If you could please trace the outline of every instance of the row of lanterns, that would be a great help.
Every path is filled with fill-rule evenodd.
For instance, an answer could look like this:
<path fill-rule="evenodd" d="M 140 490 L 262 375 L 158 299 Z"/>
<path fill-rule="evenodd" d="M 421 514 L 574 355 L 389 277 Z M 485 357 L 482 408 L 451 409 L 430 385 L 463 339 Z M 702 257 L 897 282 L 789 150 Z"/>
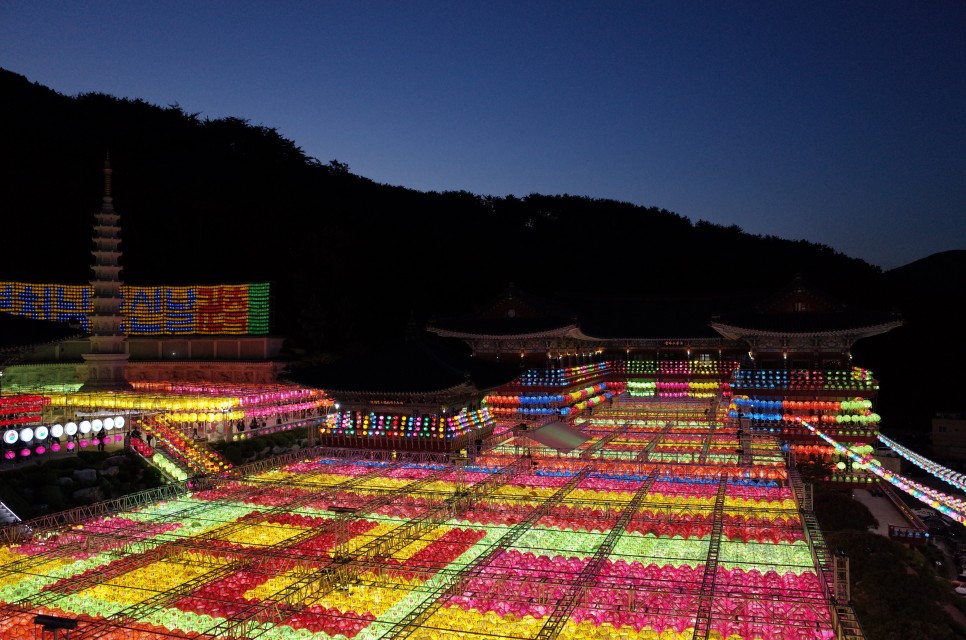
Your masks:
<path fill-rule="evenodd" d="M 79 433 L 85 435 L 92 432 L 98 435 L 102 430 L 107 431 L 124 428 L 125 418 L 121 416 L 103 418 L 102 419 L 84 420 L 78 423 L 72 421 L 62 425 L 58 423 L 51 426 L 41 425 L 34 427 L 25 427 L 19 430 L 11 429 L 4 432 L 3 442 L 8 445 L 14 445 L 20 443 L 27 444 L 33 441 L 45 441 L 50 437 L 58 439 L 65 435 L 72 437 Z"/>
<path fill-rule="evenodd" d="M 872 408 L 872 400 L 857 398 L 853 400 L 833 401 L 807 401 L 785 400 L 766 400 L 737 396 L 732 400 L 738 409 L 767 410 L 777 409 L 798 410 L 845 411 L 863 411 Z"/>
<path fill-rule="evenodd" d="M 89 441 L 86 439 L 79 439 L 77 442 L 69 441 L 62 447 L 59 442 L 55 441 L 49 445 L 49 448 L 42 444 L 37 444 L 32 450 L 29 446 L 25 446 L 19 450 L 19 456 L 25 458 L 34 455 L 42 455 L 50 451 L 55 453 L 60 451 L 64 448 L 71 451 L 78 447 L 85 448 L 90 445 L 97 446 L 102 443 L 106 444 L 110 442 L 123 442 L 124 435 L 104 435 L 100 438 L 94 438 Z M 7 449 L 3 454 L 5 459 L 10 460 L 17 458 L 18 452 L 12 449 Z"/>

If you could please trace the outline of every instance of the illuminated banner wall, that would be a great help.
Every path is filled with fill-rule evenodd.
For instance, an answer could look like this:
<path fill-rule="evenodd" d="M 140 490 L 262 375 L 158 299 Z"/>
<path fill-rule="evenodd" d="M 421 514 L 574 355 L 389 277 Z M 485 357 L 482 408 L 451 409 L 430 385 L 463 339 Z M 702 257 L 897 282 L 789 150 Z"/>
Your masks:
<path fill-rule="evenodd" d="M 162 335 L 195 334 L 223 335 L 232 334 L 263 335 L 269 333 L 269 283 L 252 283 L 233 285 L 159 286 L 155 287 L 122 286 L 122 331 L 129 335 Z M 76 323 L 88 330 L 87 315 L 92 312 L 93 287 L 85 285 L 73 285 L 0 282 L 0 312 L 44 320 Z"/>

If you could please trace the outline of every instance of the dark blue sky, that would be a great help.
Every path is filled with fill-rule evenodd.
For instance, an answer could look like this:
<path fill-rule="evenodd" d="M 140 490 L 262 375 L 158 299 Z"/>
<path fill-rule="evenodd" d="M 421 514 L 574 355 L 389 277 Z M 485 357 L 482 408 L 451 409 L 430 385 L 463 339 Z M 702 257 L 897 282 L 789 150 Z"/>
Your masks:
<path fill-rule="evenodd" d="M 62 2 L 6 0 L 0 4 L 0 66 L 68 95 L 95 91 L 181 108 L 208 118 L 235 116 L 272 128 L 324 163 L 335 158 L 373 181 L 421 190 L 467 190 L 481 195 L 574 194 L 666 208 L 690 219 L 739 226 L 749 233 L 815 241 L 889 269 L 943 250 L 966 249 L 966 1 L 938 1 L 572 2 L 398 2 L 172 1 Z"/>

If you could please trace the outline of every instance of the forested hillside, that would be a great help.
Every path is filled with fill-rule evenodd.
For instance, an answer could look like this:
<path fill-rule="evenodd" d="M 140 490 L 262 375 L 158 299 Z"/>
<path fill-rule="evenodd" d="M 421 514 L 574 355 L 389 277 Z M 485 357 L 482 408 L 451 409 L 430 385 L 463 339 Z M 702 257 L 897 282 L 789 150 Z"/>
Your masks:
<path fill-rule="evenodd" d="M 563 194 L 496 195 L 461 192 L 428 193 L 375 183 L 336 160 L 313 159 L 272 128 L 236 118 L 209 120 L 173 105 L 160 106 L 98 94 L 67 97 L 0 68 L 0 137 L 4 142 L 0 186 L 4 207 L 4 254 L 0 279 L 83 283 L 89 280 L 91 221 L 101 202 L 103 158 L 110 152 L 115 209 L 121 215 L 124 282 L 132 284 L 271 281 L 275 296 L 273 330 L 309 353 L 362 351 L 382 338 L 401 334 L 408 318 L 452 315 L 471 310 L 512 282 L 526 291 L 572 301 L 601 297 L 647 298 L 678 290 L 697 295 L 723 292 L 736 301 L 756 302 L 800 273 L 823 290 L 853 305 L 898 309 L 914 318 L 916 298 L 896 288 L 910 283 L 890 278 L 874 266 L 814 243 L 751 235 L 739 229 L 697 221 L 664 209 Z M 863 353 L 873 369 L 890 358 L 924 357 L 915 349 L 916 327 L 905 327 L 905 335 L 890 339 L 888 355 L 873 344 Z M 885 382 L 896 411 L 906 411 L 896 394 L 911 382 L 894 378 Z M 952 268 L 962 273 L 964 261 L 959 256 Z"/>

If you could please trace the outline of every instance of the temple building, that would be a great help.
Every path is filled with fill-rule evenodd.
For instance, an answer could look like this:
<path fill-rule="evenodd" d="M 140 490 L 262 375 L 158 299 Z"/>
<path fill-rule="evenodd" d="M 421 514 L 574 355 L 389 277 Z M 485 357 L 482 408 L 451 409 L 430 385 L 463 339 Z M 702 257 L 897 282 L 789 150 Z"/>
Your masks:
<path fill-rule="evenodd" d="M 320 429 L 319 442 L 329 446 L 406 451 L 411 450 L 457 452 L 472 446 L 492 435 L 496 425 L 495 414 L 485 407 L 486 394 L 491 390 L 509 382 L 519 375 L 519 368 L 475 358 L 466 346 L 454 340 L 445 340 L 425 332 L 411 321 L 403 337 L 363 357 L 326 366 L 303 368 L 288 376 L 297 383 L 324 389 L 336 404 Z"/>
<path fill-rule="evenodd" d="M 4 329 L 0 346 L 0 424 L 4 425 L 2 461 L 91 446 L 128 442 L 126 434 L 150 431 L 157 446 L 141 446 L 139 439 L 130 440 L 135 450 L 172 480 L 225 469 L 226 461 L 203 446 L 203 440 L 237 438 L 236 425 L 243 423 L 267 432 L 284 416 L 286 428 L 313 427 L 321 421 L 321 410 L 332 404 L 321 390 L 297 388 L 280 378 L 290 362 L 282 353 L 284 338 L 270 334 L 269 315 L 270 286 L 266 283 L 176 286 L 132 286 L 122 283 L 121 217 L 114 208 L 110 159 L 105 160 L 101 208 L 93 216 L 91 280 L 88 285 L 11 282 L 0 282 L 0 320 Z"/>
<path fill-rule="evenodd" d="M 20 316 L 66 327 L 62 339 L 19 349 L 16 364 L 8 362 L 5 367 L 8 389 L 59 388 L 66 391 L 94 392 L 130 389 L 132 383 L 161 383 L 173 381 L 222 384 L 272 384 L 288 364 L 282 353 L 284 338 L 270 334 L 269 317 L 270 284 L 266 283 L 176 286 L 132 286 L 123 284 L 120 215 L 115 211 L 112 194 L 112 170 L 109 159 L 105 161 L 102 204 L 93 219 L 92 278 L 88 285 L 12 282 L 0 281 L 0 315 Z"/>
<path fill-rule="evenodd" d="M 24 639 L 67 624 L 79 638 L 276 638 L 455 637 L 809 638 L 862 637 L 849 597 L 848 559 L 827 550 L 793 460 L 803 455 L 841 463 L 829 481 L 867 487 L 878 478 L 903 488 L 906 480 L 851 467 L 877 437 L 876 379 L 850 361 L 852 343 L 899 326 L 899 319 L 834 305 L 801 280 L 748 312 L 740 300 L 702 299 L 551 301 L 510 286 L 476 313 L 409 325 L 401 339 L 369 354 L 323 366 L 290 367 L 268 325 L 268 284 L 133 287 L 120 283 L 119 220 L 114 213 L 107 170 L 104 201 L 95 221 L 94 277 L 90 286 L 0 283 L 0 316 L 2 322 L 60 323 L 63 334 L 36 332 L 23 349 L 9 344 L 3 382 L 10 381 L 6 455 L 39 454 L 48 406 L 57 406 L 68 425 L 51 425 L 85 442 L 120 424 L 101 412 L 117 410 L 158 437 L 154 445 L 131 436 L 128 450 L 162 469 L 170 481 L 158 492 L 0 527 L 0 550 L 9 569 L 7 598 L 0 598 L 0 635 Z M 311 448 L 234 469 L 203 441 L 188 437 L 191 425 L 217 425 L 222 439 L 268 433 L 284 419 L 308 431 Z"/>
<path fill-rule="evenodd" d="M 477 314 L 432 321 L 427 328 L 439 336 L 464 340 L 479 358 L 519 362 L 522 375 L 486 396 L 486 407 L 503 419 L 544 423 L 557 416 L 575 416 L 619 395 L 629 398 L 679 398 L 704 407 L 706 415 L 714 416 L 725 408 L 724 417 L 741 421 L 748 430 L 769 433 L 788 442 L 788 450 L 799 457 L 837 463 L 830 481 L 864 484 L 872 477 L 852 467 L 852 460 L 822 440 L 803 420 L 866 454 L 873 451 L 881 417 L 873 411 L 878 385 L 871 372 L 852 363 L 851 349 L 856 341 L 890 331 L 903 323 L 893 314 L 850 307 L 832 300 L 799 276 L 789 286 L 754 305 L 733 304 L 727 313 L 708 313 L 698 326 L 696 313 L 687 314 L 688 305 L 666 301 L 640 305 L 602 306 L 583 319 L 558 305 L 528 294 L 511 285 Z M 650 338 L 642 330 L 654 331 Z"/>
<path fill-rule="evenodd" d="M 901 319 L 890 313 L 851 308 L 832 300 L 799 277 L 785 288 L 751 309 L 714 318 L 709 324 L 724 337 L 747 344 L 747 354 L 730 383 L 734 399 L 733 413 L 747 419 L 752 428 L 775 433 L 788 443 L 790 451 L 810 459 L 828 459 L 831 455 L 838 466 L 834 479 L 849 481 L 869 476 L 857 472 L 848 456 L 836 455 L 803 422 L 813 425 L 835 440 L 868 454 L 873 451 L 879 431 L 880 416 L 874 411 L 879 384 L 871 372 L 854 364 L 850 350 L 857 340 L 883 334 L 902 325 Z"/>
<path fill-rule="evenodd" d="M 491 434 L 497 421 L 534 428 L 557 421 L 570 421 L 618 398 L 640 400 L 673 398 L 712 418 L 744 420 L 748 429 L 777 435 L 798 455 L 846 464 L 839 477 L 856 482 L 850 462 L 835 454 L 815 428 L 863 450 L 874 445 L 879 421 L 874 405 L 878 384 L 871 373 L 852 362 L 852 344 L 901 326 L 901 320 L 889 314 L 861 310 L 833 301 L 801 278 L 756 305 L 737 296 L 555 301 L 528 293 L 512 284 L 473 314 L 431 320 L 422 332 L 411 326 L 404 341 L 384 353 L 326 371 L 304 372 L 300 382 L 286 377 L 294 363 L 283 356 L 284 338 L 269 333 L 269 284 L 170 286 L 126 286 L 121 279 L 120 221 L 111 196 L 112 167 L 104 163 L 104 196 L 93 226 L 93 278 L 89 286 L 0 282 L 0 312 L 74 326 L 74 336 L 18 351 L 17 362 L 5 365 L 3 385 L 26 392 L 57 389 L 73 410 L 100 402 L 100 393 L 136 389 L 141 393 L 176 387 L 216 397 L 168 414 L 175 423 L 217 423 L 220 437 L 227 437 L 239 416 L 290 414 L 278 399 L 296 393 L 282 387 L 310 383 L 331 397 L 317 406 L 299 396 L 298 411 L 326 409 L 317 434 L 322 442 L 368 448 L 458 450 Z M 247 386 L 245 412 L 234 402 L 210 390 Z M 257 388 L 279 386 L 269 401 Z"/>

